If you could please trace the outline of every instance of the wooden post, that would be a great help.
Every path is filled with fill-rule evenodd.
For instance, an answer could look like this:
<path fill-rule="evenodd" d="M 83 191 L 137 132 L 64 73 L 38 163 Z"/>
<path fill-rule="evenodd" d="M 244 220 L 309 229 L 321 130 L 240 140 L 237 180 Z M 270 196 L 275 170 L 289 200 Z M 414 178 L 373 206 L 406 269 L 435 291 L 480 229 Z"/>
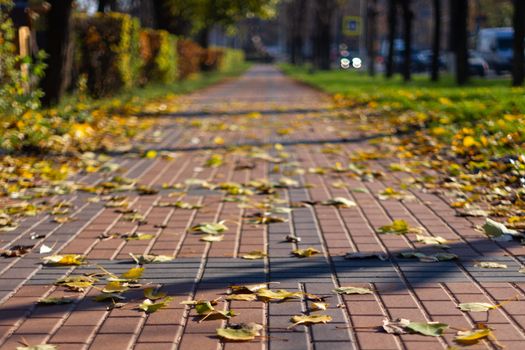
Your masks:
<path fill-rule="evenodd" d="M 18 29 L 19 53 L 20 57 L 23 58 L 29 56 L 31 52 L 31 33 L 30 28 L 26 26 L 23 26 Z M 30 90 L 29 73 L 29 65 L 26 63 L 22 63 L 20 68 L 21 70 L 22 76 L 24 80 L 24 90 L 27 94 Z"/>

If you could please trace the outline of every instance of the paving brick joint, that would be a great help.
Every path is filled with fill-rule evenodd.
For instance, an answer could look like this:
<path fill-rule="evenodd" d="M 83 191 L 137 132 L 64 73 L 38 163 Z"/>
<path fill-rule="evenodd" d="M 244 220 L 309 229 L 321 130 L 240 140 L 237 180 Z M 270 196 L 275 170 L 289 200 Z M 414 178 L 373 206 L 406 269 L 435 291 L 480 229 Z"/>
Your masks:
<path fill-rule="evenodd" d="M 461 329 L 470 329 L 478 322 L 484 322 L 492 328 L 497 340 L 483 340 L 469 349 L 497 349 L 500 344 L 507 349 L 523 349 L 525 345 L 525 304 L 521 301 L 511 301 L 487 313 L 461 312 L 456 305 L 463 302 L 483 302 L 496 304 L 515 297 L 525 297 L 525 274 L 517 272 L 524 263 L 525 247 L 488 239 L 474 228 L 480 222 L 478 218 L 457 217 L 445 197 L 413 189 L 414 201 L 380 200 L 376 194 L 384 188 L 398 186 L 403 175 L 396 172 L 370 183 L 337 174 L 322 175 L 306 171 L 286 174 L 302 186 L 278 189 L 279 196 L 288 202 L 321 201 L 336 197 L 350 198 L 358 204 L 346 209 L 319 205 L 294 208 L 287 222 L 253 226 L 244 218 L 258 210 L 240 207 L 234 202 L 223 202 L 222 192 L 192 188 L 184 197 L 184 201 L 203 204 L 203 209 L 187 210 L 154 206 L 159 201 L 172 201 L 169 189 L 147 197 L 126 193 L 134 209 L 145 216 L 148 223 L 140 226 L 121 220 L 122 215 L 100 203 L 86 202 L 90 195 L 77 193 L 61 196 L 74 205 L 76 221 L 62 224 L 51 223 L 49 216 L 39 215 L 25 219 L 16 230 L 0 235 L 2 248 L 33 243 L 31 233 L 43 233 L 47 237 L 39 243 L 54 246 L 54 254 L 84 254 L 91 264 L 77 267 L 43 267 L 37 249 L 20 258 L 0 259 L 0 349 L 16 349 L 22 340 L 32 345 L 47 343 L 57 345 L 60 350 L 102 349 L 226 349 L 312 350 L 363 349 L 453 349 L 455 332 L 446 331 L 442 337 L 387 334 L 380 328 L 384 319 L 406 318 L 418 322 L 439 321 Z M 331 145 L 346 154 L 372 147 L 354 126 L 340 118 L 325 95 L 292 81 L 270 66 L 255 66 L 243 76 L 181 98 L 181 112 L 157 117 L 163 140 L 136 145 L 140 148 L 173 151 L 176 155 L 174 160 L 138 158 L 117 155 L 114 160 L 127 170 L 123 175 L 158 188 L 197 178 L 215 183 L 228 181 L 243 182 L 266 178 L 277 181 L 286 172 L 284 163 L 276 174 L 275 165 L 261 160 L 248 167 L 238 166 L 245 161 L 241 155 L 229 153 L 227 162 L 218 168 L 202 167 L 207 158 L 215 152 L 224 152 L 228 146 L 259 146 L 281 144 L 289 159 L 303 169 L 333 166 L 339 156 L 323 151 Z M 118 275 L 135 266 L 129 253 L 173 255 L 174 261 L 147 265 L 140 283 L 157 287 L 174 298 L 167 308 L 147 315 L 134 306 L 144 298 L 140 288 L 126 293 L 129 303 L 121 308 L 108 309 L 107 304 L 93 301 L 103 281 L 81 293 L 68 292 L 53 283 L 59 278 L 97 271 L 99 266 Z M 291 328 L 290 316 L 313 312 L 310 300 L 298 300 L 276 303 L 232 301 L 224 305 L 239 314 L 227 322 L 222 320 L 198 322 L 195 311 L 180 302 L 190 300 L 222 298 L 229 285 L 268 283 L 274 288 L 305 292 L 327 297 L 328 309 L 322 313 L 332 316 L 331 323 Z M 426 263 L 399 258 L 396 254 L 416 248 L 431 254 L 441 250 L 423 246 L 410 236 L 378 235 L 376 230 L 394 219 L 403 219 L 451 241 L 449 251 L 462 257 L 457 261 Z M 216 328 L 242 322 L 257 322 L 264 326 L 263 336 L 247 343 L 220 342 L 215 333 Z M 230 228 L 222 242 L 206 243 L 187 230 L 198 223 L 225 220 Z M 134 230 L 155 235 L 152 240 L 127 241 L 117 238 L 107 240 L 99 239 L 100 234 Z M 375 293 L 362 295 L 336 295 L 332 289 L 348 285 L 369 288 Z M 388 256 L 387 260 L 346 260 L 342 257 L 349 252 L 379 253 Z M 65 297 L 75 298 L 72 304 L 43 306 L 35 304 L 41 297 Z M 508 269 L 495 272 L 473 266 L 480 261 L 494 261 L 507 264 Z M 322 253 L 309 258 L 298 258 L 290 255 L 291 249 L 313 247 Z M 75 179 L 87 184 L 96 184 L 105 179 L 101 174 L 87 174 Z M 257 249 L 269 254 L 263 260 L 243 260 L 241 256 Z M 388 160 L 370 160 L 370 167 L 388 173 Z M 286 235 L 300 236 L 301 242 L 285 242 Z M 344 181 L 347 186 L 331 186 L 336 181 Z M 271 155 L 276 155 L 275 148 L 265 147 Z M 253 200 L 264 200 L 264 195 L 254 195 Z M 225 142 L 214 142 L 219 135 Z"/>

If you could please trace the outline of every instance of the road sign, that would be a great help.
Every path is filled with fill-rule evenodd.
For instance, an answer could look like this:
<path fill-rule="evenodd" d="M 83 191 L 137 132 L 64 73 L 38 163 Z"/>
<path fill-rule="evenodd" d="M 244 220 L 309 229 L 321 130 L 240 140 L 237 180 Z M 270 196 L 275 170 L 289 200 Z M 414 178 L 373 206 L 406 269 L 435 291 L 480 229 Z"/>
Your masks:
<path fill-rule="evenodd" d="M 361 18 L 357 16 L 345 16 L 343 19 L 343 34 L 347 36 L 359 36 L 361 33 Z"/>

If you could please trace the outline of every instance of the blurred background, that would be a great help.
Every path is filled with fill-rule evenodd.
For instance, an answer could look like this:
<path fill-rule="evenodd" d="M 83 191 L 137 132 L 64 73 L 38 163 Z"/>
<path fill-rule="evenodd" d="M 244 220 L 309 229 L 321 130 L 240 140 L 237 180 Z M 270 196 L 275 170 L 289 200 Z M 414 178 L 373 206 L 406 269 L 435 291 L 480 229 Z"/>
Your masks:
<path fill-rule="evenodd" d="M 183 78 L 199 70 L 213 70 L 222 65 L 223 59 L 236 50 L 249 61 L 264 62 L 288 62 L 294 65 L 308 65 L 312 71 L 336 69 L 364 71 L 371 75 L 381 73 L 388 77 L 400 73 L 405 81 L 411 80 L 413 74 L 429 74 L 434 82 L 442 71 L 452 74 L 458 84 L 465 84 L 471 76 L 490 78 L 507 77 L 515 85 L 523 85 L 524 63 L 525 2 L 520 0 L 247 0 L 43 0 L 2 1 L 13 4 L 10 15 L 17 33 L 20 55 L 36 58 L 39 51 L 44 50 L 46 68 L 40 85 L 44 92 L 44 102 L 50 104 L 58 102 L 65 92 L 86 84 L 92 95 L 105 95 L 121 86 L 144 85 L 151 75 L 145 67 L 159 68 L 153 62 L 165 46 L 158 43 L 177 40 L 177 55 L 159 55 L 167 67 L 179 57 L 176 76 Z M 107 54 L 111 45 L 131 47 L 136 46 L 142 56 L 132 72 L 120 72 L 120 76 L 112 80 L 105 76 L 115 57 Z M 135 63 L 132 51 L 123 57 L 132 71 Z"/>

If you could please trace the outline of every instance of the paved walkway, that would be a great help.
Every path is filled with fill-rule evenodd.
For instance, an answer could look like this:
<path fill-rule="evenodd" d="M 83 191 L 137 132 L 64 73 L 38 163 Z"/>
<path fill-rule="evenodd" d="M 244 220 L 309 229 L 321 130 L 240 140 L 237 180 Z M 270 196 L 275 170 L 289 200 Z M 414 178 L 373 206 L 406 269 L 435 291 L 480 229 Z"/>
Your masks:
<path fill-rule="evenodd" d="M 516 296 L 525 299 L 525 275 L 517 272 L 524 262 L 525 247 L 511 242 L 493 242 L 473 228 L 480 220 L 457 216 L 447 197 L 412 189 L 406 191 L 414 196 L 412 201 L 380 200 L 378 194 L 387 187 L 400 188 L 401 181 L 413 175 L 387 171 L 392 159 L 371 159 L 363 162 L 370 171 L 360 176 L 331 167 L 347 167 L 351 155 L 362 157 L 374 150 L 358 121 L 346 112 L 332 109 L 328 98 L 285 77 L 272 67 L 256 66 L 243 77 L 183 98 L 179 111 L 167 117 L 157 117 L 160 127 L 140 149 L 173 152 L 174 159 L 159 157 L 151 159 L 116 154 L 115 159 L 125 171 L 122 175 L 160 190 L 157 194 L 139 196 L 133 191 L 119 193 L 148 221 L 141 225 L 125 220 L 126 215 L 91 199 L 95 196 L 81 191 L 61 197 L 71 203 L 76 221 L 62 224 L 51 222 L 50 216 L 40 215 L 24 220 L 16 231 L 1 234 L 2 247 L 38 243 L 32 252 L 20 258 L 0 258 L 0 349 L 15 349 L 23 339 L 31 345 L 45 343 L 58 345 L 60 349 L 137 349 L 317 349 L 441 349 L 454 346 L 455 331 L 446 331 L 443 337 L 386 334 L 380 328 L 384 319 L 406 318 L 416 322 L 439 321 L 461 329 L 471 329 L 476 322 L 485 322 L 493 329 L 498 341 L 509 349 L 523 349 L 525 342 L 525 303 L 514 300 L 491 312 L 469 313 L 457 309 L 460 302 L 486 302 L 495 304 Z M 264 326 L 263 336 L 250 343 L 223 343 L 216 338 L 214 330 L 227 324 L 220 320 L 199 322 L 195 311 L 181 301 L 224 297 L 228 286 L 272 282 L 268 287 L 327 296 L 328 310 L 314 313 L 331 315 L 331 323 L 289 329 L 291 316 L 311 311 L 312 302 L 300 299 L 283 302 L 236 301 L 220 302 L 217 308 L 231 309 L 238 313 L 229 323 L 256 322 Z M 148 315 L 135 308 L 144 298 L 142 287 L 124 293 L 127 304 L 119 308 L 108 308 L 108 304 L 92 300 L 105 283 L 104 278 L 81 293 L 66 291 L 64 287 L 52 285 L 59 277 L 99 271 L 97 264 L 117 275 L 135 266 L 128 253 L 174 255 L 174 261 L 147 265 L 140 283 L 156 287 L 174 298 L 167 308 Z M 289 221 L 255 226 L 248 217 L 262 210 L 225 199 L 225 192 L 198 187 L 197 179 L 212 183 L 231 182 L 243 183 L 259 179 L 282 180 L 283 176 L 298 182 L 275 190 L 285 204 L 295 203 L 292 213 L 276 215 Z M 376 230 L 395 219 L 403 219 L 451 242 L 449 252 L 459 255 L 459 261 L 432 263 L 397 258 L 397 253 L 417 248 L 429 255 L 443 250 L 416 242 L 415 235 L 377 235 Z M 85 255 L 90 264 L 78 267 L 42 267 L 37 249 L 43 244 L 53 247 L 53 253 Z M 203 243 L 189 228 L 200 223 L 224 220 L 229 229 L 221 242 Z M 191 179 L 183 200 L 204 207 L 192 210 L 157 206 L 159 202 L 175 202 L 183 192 L 174 186 Z M 350 208 L 296 203 L 324 201 L 336 197 L 352 198 L 359 206 Z M 389 260 L 346 260 L 342 257 L 348 252 L 373 252 L 389 255 Z M 338 296 L 331 291 L 340 285 L 371 288 L 374 294 Z M 100 239 L 101 235 L 134 232 L 155 235 L 149 240 Z M 39 297 L 74 297 L 74 303 L 59 305 L 36 305 Z M 479 261 L 495 261 L 509 265 L 505 270 L 480 269 L 473 265 Z M 322 253 L 308 258 L 292 257 L 292 249 L 313 247 Z M 87 184 L 98 184 L 109 179 L 97 174 L 88 174 L 74 180 Z M 240 257 L 258 249 L 268 253 L 264 260 L 245 260 Z M 497 349 L 496 341 L 484 341 L 469 348 Z M 208 159 L 225 159 L 220 167 L 206 167 Z M 260 202 L 269 196 L 255 193 L 249 201 Z M 284 241 L 287 234 L 302 238 L 298 243 Z M 43 240 L 30 240 L 32 233 L 47 235 Z M 328 169 L 324 175 L 318 167 Z"/>

